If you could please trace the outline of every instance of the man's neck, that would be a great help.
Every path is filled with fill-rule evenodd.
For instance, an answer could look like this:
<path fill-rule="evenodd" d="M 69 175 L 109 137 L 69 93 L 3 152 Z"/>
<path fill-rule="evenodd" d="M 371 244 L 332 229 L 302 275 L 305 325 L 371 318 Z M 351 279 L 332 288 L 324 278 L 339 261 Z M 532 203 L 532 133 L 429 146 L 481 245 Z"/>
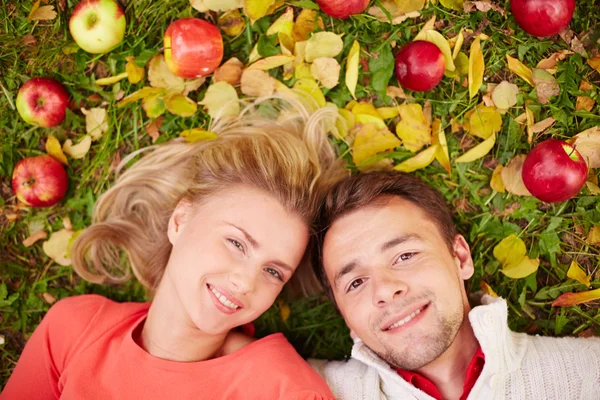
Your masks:
<path fill-rule="evenodd" d="M 463 322 L 453 342 L 447 350 L 437 359 L 416 371 L 417 372 L 430 380 L 436 387 L 444 399 L 454 400 L 458 400 L 462 394 L 468 365 L 478 349 L 479 345 L 468 319 L 467 311 L 466 310 Z"/>

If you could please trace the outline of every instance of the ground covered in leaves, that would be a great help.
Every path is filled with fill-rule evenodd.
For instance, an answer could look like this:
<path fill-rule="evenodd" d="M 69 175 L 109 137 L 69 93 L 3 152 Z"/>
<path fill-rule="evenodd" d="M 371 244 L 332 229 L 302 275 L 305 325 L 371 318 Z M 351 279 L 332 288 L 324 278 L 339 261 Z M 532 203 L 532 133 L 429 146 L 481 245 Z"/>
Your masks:
<path fill-rule="evenodd" d="M 89 224 L 95 200 L 112 182 L 114 168 L 127 153 L 154 143 L 161 143 L 183 134 L 189 140 L 209 140 L 208 121 L 225 105 L 232 114 L 238 111 L 227 100 L 284 91 L 292 87 L 311 96 L 322 107 L 338 107 L 345 120 L 332 127 L 332 140 L 355 171 L 393 168 L 415 173 L 439 189 L 454 209 L 455 221 L 471 245 L 477 274 L 467 284 L 470 292 L 482 289 L 508 299 L 511 329 L 544 335 L 600 335 L 599 288 L 600 207 L 597 169 L 600 165 L 599 96 L 600 76 L 598 0 L 579 0 L 569 29 L 554 37 L 539 39 L 522 32 L 511 15 L 508 2 L 446 0 L 434 1 L 374 0 L 366 12 L 343 21 L 326 16 L 312 0 L 281 2 L 254 0 L 221 1 L 217 6 L 235 8 L 228 12 L 219 11 L 212 0 L 130 1 L 123 3 L 128 23 L 124 42 L 108 54 L 95 56 L 78 49 L 68 32 L 68 19 L 76 1 L 21 2 L 2 0 L 0 8 L 0 175 L 2 179 L 0 209 L 0 384 L 4 384 L 16 362 L 25 342 L 51 304 L 62 297 L 95 292 L 120 301 L 144 301 L 144 292 L 136 282 L 110 287 L 86 284 L 72 272 L 66 251 L 49 251 L 48 241 L 68 238 Z M 282 330 L 304 357 L 339 358 L 348 355 L 351 343 L 342 319 L 323 297 L 291 301 L 281 299 L 256 323 L 258 335 Z M 550 205 L 529 196 L 519 176 L 523 158 L 534 145 L 550 137 L 572 141 L 587 158 L 590 172 L 587 184 L 575 199 Z M 167 72 L 162 55 L 164 31 L 171 21 L 192 15 L 219 25 L 225 44 L 224 66 L 210 78 L 184 81 Z M 69 190 L 61 204 L 48 209 L 30 209 L 17 202 L 9 184 L 12 171 L 19 159 L 48 152 L 68 164 Z M 51 76 L 63 83 L 74 100 L 65 120 L 58 128 L 36 128 L 22 122 L 15 109 L 16 92 L 23 83 L 34 76 Z M 432 92 L 416 93 L 401 89 L 394 75 L 394 55 L 401 46 L 417 38 L 436 43 L 445 54 L 446 77 Z"/>

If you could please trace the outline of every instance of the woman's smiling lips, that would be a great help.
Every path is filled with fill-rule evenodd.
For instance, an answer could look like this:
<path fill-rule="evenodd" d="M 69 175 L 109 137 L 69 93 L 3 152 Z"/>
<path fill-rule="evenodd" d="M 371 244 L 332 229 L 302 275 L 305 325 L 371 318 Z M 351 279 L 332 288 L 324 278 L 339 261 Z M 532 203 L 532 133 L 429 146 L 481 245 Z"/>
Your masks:
<path fill-rule="evenodd" d="M 232 314 L 238 311 L 243 307 L 241 302 L 237 299 L 230 293 L 224 289 L 220 287 L 211 284 L 207 284 L 207 288 L 210 296 L 218 310 L 228 314 Z"/>
<path fill-rule="evenodd" d="M 399 331 L 399 330 L 415 324 L 421 319 L 423 315 L 427 310 L 430 302 L 422 303 L 411 307 L 407 310 L 388 318 L 382 326 L 381 330 L 390 333 Z"/>

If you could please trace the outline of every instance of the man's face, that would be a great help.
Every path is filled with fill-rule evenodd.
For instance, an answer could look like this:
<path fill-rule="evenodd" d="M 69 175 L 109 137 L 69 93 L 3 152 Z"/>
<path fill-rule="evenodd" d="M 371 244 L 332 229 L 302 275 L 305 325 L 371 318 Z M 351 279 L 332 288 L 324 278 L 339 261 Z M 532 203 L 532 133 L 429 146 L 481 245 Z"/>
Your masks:
<path fill-rule="evenodd" d="M 473 274 L 473 267 L 469 247 L 462 236 L 456 235 L 453 246 L 455 255 L 451 254 L 436 224 L 430 220 L 422 210 L 411 202 L 395 196 L 376 199 L 373 204 L 350 213 L 336 220 L 326 234 L 323 249 L 323 261 L 328 279 L 338 306 L 349 328 L 370 348 L 392 366 L 408 370 L 418 369 L 438 358 L 453 342 L 463 322 L 468 304 L 463 282 Z"/>

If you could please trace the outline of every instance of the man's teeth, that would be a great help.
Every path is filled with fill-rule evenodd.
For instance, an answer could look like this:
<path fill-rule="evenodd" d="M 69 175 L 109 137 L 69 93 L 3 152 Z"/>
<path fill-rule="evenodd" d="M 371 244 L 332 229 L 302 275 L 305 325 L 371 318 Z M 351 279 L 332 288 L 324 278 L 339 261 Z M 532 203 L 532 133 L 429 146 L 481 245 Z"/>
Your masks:
<path fill-rule="evenodd" d="M 217 299 L 224 305 L 228 307 L 233 309 L 237 309 L 239 307 L 230 301 L 227 298 L 218 292 L 211 286 L 210 285 L 210 289 Z"/>
<path fill-rule="evenodd" d="M 403 319 L 395 323 L 388 328 L 388 330 L 390 330 L 402 325 L 408 322 L 417 315 L 420 314 L 421 310 L 422 309 L 418 309 Z"/>

